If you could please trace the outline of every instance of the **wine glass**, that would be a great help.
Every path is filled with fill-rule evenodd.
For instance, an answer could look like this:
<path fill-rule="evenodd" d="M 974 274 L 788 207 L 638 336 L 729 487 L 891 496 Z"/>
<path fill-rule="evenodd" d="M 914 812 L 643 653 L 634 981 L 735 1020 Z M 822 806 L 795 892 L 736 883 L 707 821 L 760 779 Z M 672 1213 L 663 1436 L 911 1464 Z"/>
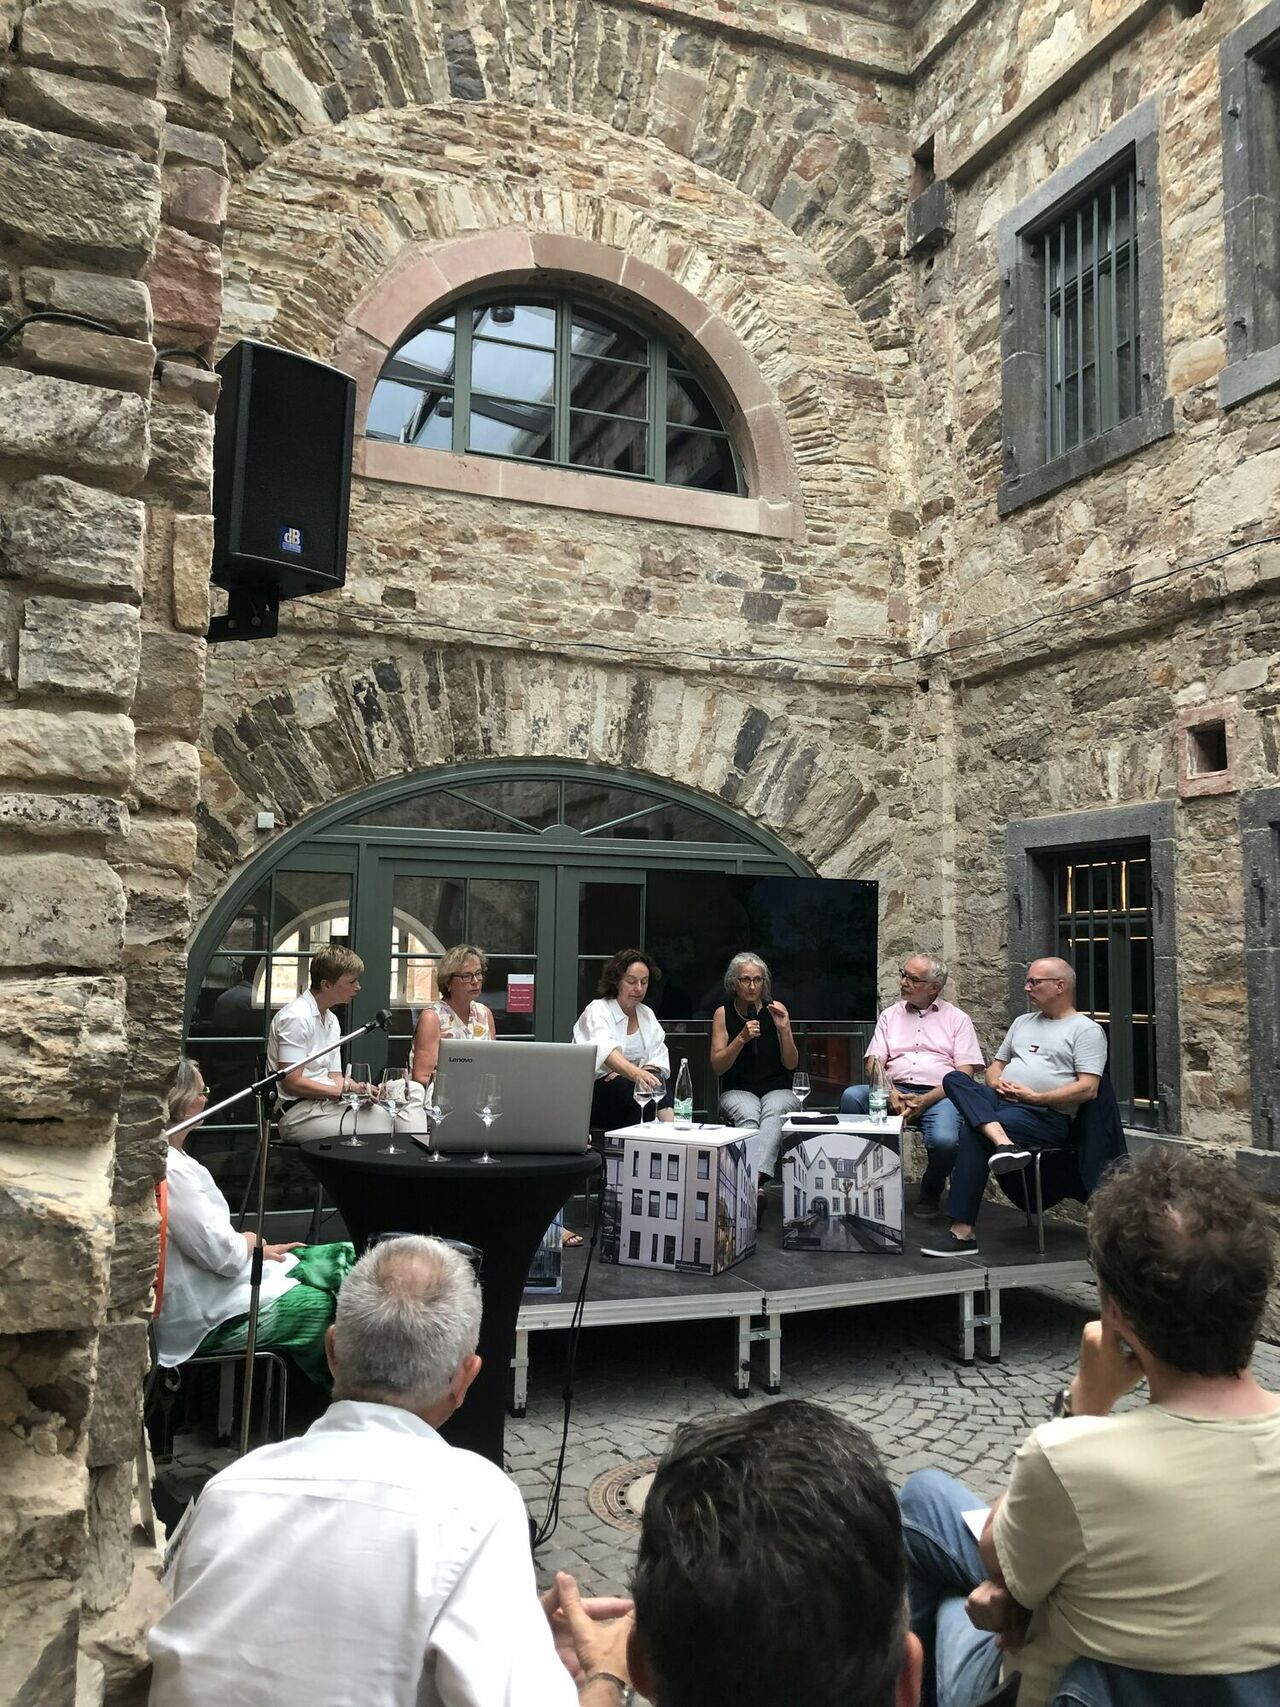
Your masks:
<path fill-rule="evenodd" d="M 349 1065 L 343 1083 L 342 1100 L 351 1111 L 353 1118 L 353 1132 L 350 1138 L 343 1140 L 343 1147 L 365 1147 L 365 1141 L 358 1137 L 358 1109 L 367 1100 L 370 1071 L 369 1063 L 352 1061 Z"/>
<path fill-rule="evenodd" d="M 656 1090 L 646 1088 L 643 1081 L 638 1080 L 634 1083 L 632 1095 L 639 1108 L 639 1123 L 643 1125 L 645 1121 L 645 1105 L 650 1102 L 656 1102 L 659 1094 Z"/>
<path fill-rule="evenodd" d="M 391 1142 L 383 1149 L 385 1154 L 405 1153 L 406 1147 L 395 1143 L 395 1120 L 400 1111 L 406 1106 L 408 1091 L 407 1072 L 405 1068 L 387 1067 L 381 1077 L 382 1101 L 392 1117 Z"/>
<path fill-rule="evenodd" d="M 793 1094 L 803 1110 L 804 1103 L 810 1094 L 811 1089 L 809 1075 L 804 1070 L 798 1070 L 793 1074 L 792 1085 Z"/>
<path fill-rule="evenodd" d="M 433 1144 L 430 1150 L 430 1161 L 437 1163 L 449 1160 L 439 1149 L 439 1127 L 452 1110 L 452 1101 L 441 1088 L 437 1077 L 433 1077 L 424 1090 L 424 1108 L 430 1125 Z"/>
<path fill-rule="evenodd" d="M 487 1134 L 494 1123 L 502 1115 L 500 1083 L 497 1074 L 486 1074 L 482 1076 L 475 1106 L 477 1114 L 483 1123 Z M 486 1146 L 479 1159 L 483 1163 L 491 1163 L 493 1159 L 489 1153 Z"/>

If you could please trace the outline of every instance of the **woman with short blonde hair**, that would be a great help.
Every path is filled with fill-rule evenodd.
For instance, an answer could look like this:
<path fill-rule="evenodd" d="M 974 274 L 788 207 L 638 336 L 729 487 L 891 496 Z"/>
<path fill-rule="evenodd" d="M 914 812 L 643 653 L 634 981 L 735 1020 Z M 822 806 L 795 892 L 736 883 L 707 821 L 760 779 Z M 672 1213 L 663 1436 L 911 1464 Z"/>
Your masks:
<path fill-rule="evenodd" d="M 458 944 L 448 949 L 436 964 L 436 979 L 440 998 L 422 1007 L 413 1035 L 411 1077 L 414 1082 L 425 1086 L 435 1074 L 441 1037 L 456 1040 L 484 1040 L 496 1037 L 496 1028 L 492 1011 L 479 1000 L 487 970 L 487 957 L 482 948 L 472 944 Z"/>

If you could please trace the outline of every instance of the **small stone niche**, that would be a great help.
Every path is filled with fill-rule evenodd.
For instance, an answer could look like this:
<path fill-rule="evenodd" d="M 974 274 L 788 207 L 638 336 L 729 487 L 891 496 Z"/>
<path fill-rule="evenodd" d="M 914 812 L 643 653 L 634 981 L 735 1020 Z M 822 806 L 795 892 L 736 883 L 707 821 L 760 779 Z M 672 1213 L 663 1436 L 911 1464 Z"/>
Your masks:
<path fill-rule="evenodd" d="M 1222 703 L 1183 708 L 1178 719 L 1179 794 L 1185 798 L 1236 791 L 1236 709 L 1233 702 Z"/>

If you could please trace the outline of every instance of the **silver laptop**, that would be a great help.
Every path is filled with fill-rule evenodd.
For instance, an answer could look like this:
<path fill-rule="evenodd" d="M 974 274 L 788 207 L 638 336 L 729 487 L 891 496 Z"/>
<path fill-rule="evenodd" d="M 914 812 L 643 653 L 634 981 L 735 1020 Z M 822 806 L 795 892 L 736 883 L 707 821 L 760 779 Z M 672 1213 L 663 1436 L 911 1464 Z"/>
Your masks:
<path fill-rule="evenodd" d="M 438 1090 L 449 1099 L 452 1109 L 437 1130 L 442 1152 L 510 1154 L 523 1153 L 581 1153 L 589 1149 L 589 1127 L 596 1058 L 594 1045 L 493 1040 L 477 1042 L 441 1039 L 437 1071 Z M 501 1095 L 501 1114 L 487 1129 L 477 1110 L 486 1074 L 495 1076 Z"/>

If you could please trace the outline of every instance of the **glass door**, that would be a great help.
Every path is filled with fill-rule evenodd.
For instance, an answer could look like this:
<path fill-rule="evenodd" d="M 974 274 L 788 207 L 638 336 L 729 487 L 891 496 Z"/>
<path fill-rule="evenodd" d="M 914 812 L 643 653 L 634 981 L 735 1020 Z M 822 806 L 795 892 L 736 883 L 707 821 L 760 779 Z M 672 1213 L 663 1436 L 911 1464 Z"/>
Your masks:
<path fill-rule="evenodd" d="M 367 964 L 361 1001 L 368 1018 L 383 1005 L 391 1010 L 388 1041 L 371 1036 L 369 1054 L 378 1071 L 383 1064 L 406 1065 L 415 1023 L 423 1005 L 440 997 L 434 969 L 443 953 L 458 942 L 483 948 L 488 964 L 481 1001 L 492 1010 L 500 1037 L 554 1039 L 554 869 L 483 862 L 457 863 L 439 859 L 412 859 L 378 852 L 361 869 L 365 928 L 360 947 Z"/>
<path fill-rule="evenodd" d="M 624 947 L 644 947 L 645 871 L 617 866 L 594 868 L 563 865 L 557 876 L 557 1003 L 555 1036 L 567 1040 L 578 1015 L 596 995 L 600 972 L 611 956 Z"/>

